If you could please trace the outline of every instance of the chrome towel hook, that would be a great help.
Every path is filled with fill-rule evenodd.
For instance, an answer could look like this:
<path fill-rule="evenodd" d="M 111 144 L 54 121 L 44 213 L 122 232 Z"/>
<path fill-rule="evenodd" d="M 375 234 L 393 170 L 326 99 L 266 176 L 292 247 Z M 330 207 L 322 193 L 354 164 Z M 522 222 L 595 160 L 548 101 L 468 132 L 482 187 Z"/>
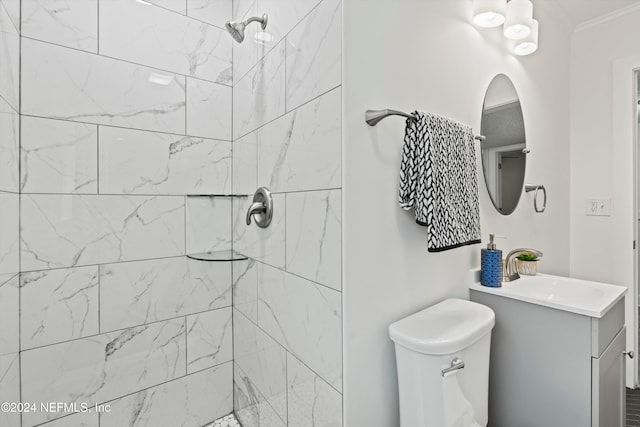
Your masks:
<path fill-rule="evenodd" d="M 528 192 L 535 191 L 534 196 L 534 209 L 536 213 L 541 213 L 545 211 L 546 207 L 547 199 L 547 195 L 545 187 L 543 185 L 539 185 L 525 184 L 525 191 Z M 543 201 L 542 208 L 538 208 L 538 194 L 539 190 L 542 190 L 543 196 Z"/>

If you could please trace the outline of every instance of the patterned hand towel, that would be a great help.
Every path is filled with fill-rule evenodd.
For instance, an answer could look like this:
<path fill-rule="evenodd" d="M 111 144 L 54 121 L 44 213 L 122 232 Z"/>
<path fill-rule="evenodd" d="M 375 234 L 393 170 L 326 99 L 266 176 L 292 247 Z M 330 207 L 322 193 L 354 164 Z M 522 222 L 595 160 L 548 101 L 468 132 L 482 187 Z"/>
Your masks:
<path fill-rule="evenodd" d="M 445 117 L 416 111 L 413 115 L 417 118 L 407 120 L 400 174 L 399 203 L 404 210 L 414 209 L 417 223 L 427 227 L 427 244 L 429 252 L 437 252 L 471 244 L 480 243 L 480 228 L 477 175 L 474 138 L 471 127 Z"/>

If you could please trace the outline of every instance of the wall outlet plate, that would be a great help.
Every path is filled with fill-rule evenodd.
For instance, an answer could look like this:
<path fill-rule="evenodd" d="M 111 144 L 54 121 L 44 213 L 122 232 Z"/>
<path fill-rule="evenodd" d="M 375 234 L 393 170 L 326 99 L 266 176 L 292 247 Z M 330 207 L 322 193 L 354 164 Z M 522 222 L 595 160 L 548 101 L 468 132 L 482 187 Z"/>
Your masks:
<path fill-rule="evenodd" d="M 585 206 L 585 212 L 587 216 L 611 216 L 611 198 L 587 198 Z"/>

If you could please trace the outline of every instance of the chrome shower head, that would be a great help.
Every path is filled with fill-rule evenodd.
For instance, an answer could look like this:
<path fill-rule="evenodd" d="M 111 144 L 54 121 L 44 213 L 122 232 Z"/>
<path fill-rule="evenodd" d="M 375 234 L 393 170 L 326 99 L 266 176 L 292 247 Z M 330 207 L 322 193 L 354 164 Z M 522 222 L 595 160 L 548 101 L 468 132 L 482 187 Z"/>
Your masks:
<path fill-rule="evenodd" d="M 248 24 L 252 22 L 261 22 L 261 27 L 264 31 L 266 29 L 268 20 L 268 16 L 265 12 L 261 17 L 251 17 L 246 20 L 241 22 L 235 21 L 230 21 L 226 22 L 225 26 L 227 30 L 236 42 L 241 43 L 243 42 L 245 35 L 245 29 Z"/>
<path fill-rule="evenodd" d="M 241 43 L 244 39 L 244 32 L 246 25 L 244 22 L 228 21 L 225 25 L 227 30 L 236 42 Z"/>

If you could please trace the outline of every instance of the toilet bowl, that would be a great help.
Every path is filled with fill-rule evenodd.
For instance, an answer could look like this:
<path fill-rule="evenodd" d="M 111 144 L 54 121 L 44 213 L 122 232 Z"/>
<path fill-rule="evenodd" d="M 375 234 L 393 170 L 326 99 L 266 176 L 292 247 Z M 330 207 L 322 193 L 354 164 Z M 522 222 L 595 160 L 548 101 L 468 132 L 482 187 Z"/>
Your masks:
<path fill-rule="evenodd" d="M 398 380 L 401 427 L 486 427 L 488 419 L 488 381 L 491 331 L 495 323 L 495 314 L 489 307 L 466 300 L 448 299 L 389 325 L 389 334 L 395 345 Z"/>

